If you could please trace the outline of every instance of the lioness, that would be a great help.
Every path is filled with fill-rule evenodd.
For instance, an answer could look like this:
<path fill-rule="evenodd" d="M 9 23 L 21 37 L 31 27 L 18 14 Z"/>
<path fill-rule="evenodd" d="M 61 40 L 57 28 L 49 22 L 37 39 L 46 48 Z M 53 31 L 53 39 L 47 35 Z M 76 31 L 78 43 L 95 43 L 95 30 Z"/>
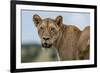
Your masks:
<path fill-rule="evenodd" d="M 47 48 L 52 48 L 52 47 L 57 49 L 60 57 L 60 60 L 74 60 L 79 59 L 79 53 L 78 49 L 79 49 L 77 45 L 78 43 L 78 41 L 80 37 L 81 33 L 80 28 L 79 30 L 76 26 L 70 25 L 65 25 L 63 24 L 63 20 L 62 16 L 58 16 L 54 19 L 46 18 L 47 19 L 42 19 L 39 15 L 35 14 L 34 16 L 33 14 L 33 20 L 38 30 L 38 33 L 40 37 L 41 41 L 42 47 Z"/>

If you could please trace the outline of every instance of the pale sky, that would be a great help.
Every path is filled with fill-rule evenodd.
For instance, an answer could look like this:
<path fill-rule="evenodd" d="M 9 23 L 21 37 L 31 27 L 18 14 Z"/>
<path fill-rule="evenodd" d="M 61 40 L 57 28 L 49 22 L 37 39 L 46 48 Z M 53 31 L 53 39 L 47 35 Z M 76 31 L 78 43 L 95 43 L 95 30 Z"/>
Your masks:
<path fill-rule="evenodd" d="M 40 44 L 40 40 L 38 35 L 37 30 L 34 23 L 32 19 L 32 17 L 34 14 L 38 14 L 42 19 L 46 18 L 50 18 L 54 19 L 59 15 L 61 15 L 63 18 L 63 24 L 69 25 L 69 24 L 77 26 L 80 30 L 83 30 L 85 26 L 89 26 L 90 24 L 90 14 L 86 12 L 85 13 L 81 12 L 56 12 L 52 11 L 54 12 L 46 11 L 41 11 L 27 10 L 22 10 L 21 13 L 21 22 L 22 28 L 21 26 L 22 33 L 21 31 L 22 35 L 22 44 L 27 43 L 36 43 Z"/>

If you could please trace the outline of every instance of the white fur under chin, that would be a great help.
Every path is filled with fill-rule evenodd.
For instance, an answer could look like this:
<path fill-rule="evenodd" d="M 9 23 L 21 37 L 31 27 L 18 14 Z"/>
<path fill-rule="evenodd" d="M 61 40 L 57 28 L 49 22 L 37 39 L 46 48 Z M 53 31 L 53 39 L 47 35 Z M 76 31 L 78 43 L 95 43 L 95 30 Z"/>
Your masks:
<path fill-rule="evenodd" d="M 45 48 L 42 48 L 43 53 L 45 50 Z"/>

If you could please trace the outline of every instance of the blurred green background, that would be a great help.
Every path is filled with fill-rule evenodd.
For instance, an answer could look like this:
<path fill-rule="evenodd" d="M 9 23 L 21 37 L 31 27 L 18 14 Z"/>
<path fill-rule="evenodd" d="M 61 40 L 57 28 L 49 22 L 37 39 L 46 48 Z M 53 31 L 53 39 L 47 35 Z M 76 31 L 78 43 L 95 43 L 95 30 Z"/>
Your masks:
<path fill-rule="evenodd" d="M 46 48 L 43 52 L 43 50 L 39 44 L 24 44 L 22 45 L 21 54 L 21 61 L 22 63 L 26 63 L 29 62 L 27 63 L 32 62 L 40 62 L 53 61 L 57 61 L 58 60 L 57 57 L 55 50 L 51 48 L 47 49 Z"/>

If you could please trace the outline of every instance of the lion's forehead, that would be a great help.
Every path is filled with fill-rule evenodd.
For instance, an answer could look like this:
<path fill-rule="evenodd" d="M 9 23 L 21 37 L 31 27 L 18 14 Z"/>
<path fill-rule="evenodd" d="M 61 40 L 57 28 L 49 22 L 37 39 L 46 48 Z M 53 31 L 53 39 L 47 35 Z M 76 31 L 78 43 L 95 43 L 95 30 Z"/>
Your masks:
<path fill-rule="evenodd" d="M 41 24 L 41 26 L 46 27 L 44 28 L 56 27 L 56 24 L 54 20 L 47 18 L 48 19 L 44 19 Z"/>

